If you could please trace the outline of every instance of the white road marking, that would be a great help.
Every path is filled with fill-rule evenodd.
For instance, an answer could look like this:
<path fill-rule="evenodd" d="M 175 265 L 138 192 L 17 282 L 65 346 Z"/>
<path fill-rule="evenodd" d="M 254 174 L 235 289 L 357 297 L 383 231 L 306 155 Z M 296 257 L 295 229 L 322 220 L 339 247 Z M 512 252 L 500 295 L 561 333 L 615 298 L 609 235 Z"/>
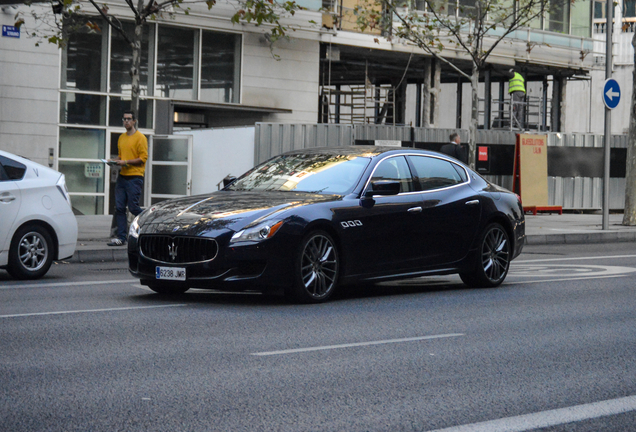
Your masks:
<path fill-rule="evenodd" d="M 441 335 L 437 335 L 417 337 L 396 339 L 375 341 L 356 343 L 335 345 L 314 347 L 265 352 L 251 353 L 251 355 L 260 356 L 266 356 L 288 354 L 306 352 L 337 349 L 375 345 L 408 342 L 415 341 L 437 339 L 464 336 L 464 334 L 443 334 Z"/>
<path fill-rule="evenodd" d="M 94 281 L 76 282 L 43 283 L 21 284 L 12 285 L 8 286 L 0 287 L 0 290 L 16 289 L 29 288 L 40 288 L 61 287 L 80 286 L 95 285 L 114 284 L 127 283 L 131 284 L 139 281 L 136 279 L 127 279 L 125 280 Z"/>
<path fill-rule="evenodd" d="M 555 282 L 566 281 L 589 280 L 593 279 L 614 278 L 624 277 L 627 275 L 608 275 L 606 276 L 587 277 L 565 278 L 551 279 L 543 280 L 521 281 L 507 281 L 502 285 L 530 284 L 532 283 Z"/>
<path fill-rule="evenodd" d="M 100 312 L 122 311 L 129 310 L 148 309 L 157 308 L 178 307 L 187 306 L 187 304 L 172 304 L 168 305 L 145 306 L 131 307 L 112 308 L 100 309 L 84 310 L 64 311 L 48 312 L 32 313 L 18 314 L 4 315 L 0 315 L 0 318 L 29 317 L 32 316 L 60 315 L 65 314 L 87 313 Z"/>
<path fill-rule="evenodd" d="M 574 422 L 583 421 L 611 415 L 615 415 L 636 410 L 636 396 L 631 396 L 581 405 L 566 408 L 558 409 L 482 422 L 435 430 L 430 432 L 522 432 Z"/>
<path fill-rule="evenodd" d="M 518 260 L 514 260 L 513 263 L 524 263 L 547 262 L 561 261 L 582 260 L 590 260 L 611 259 L 632 258 L 636 258 L 636 255 L 619 255 L 615 256 L 600 256 L 580 257 L 558 258 L 543 259 L 529 260 L 524 260 L 520 261 Z"/>
<path fill-rule="evenodd" d="M 519 277 L 523 276 L 527 277 L 564 276 L 572 276 L 574 272 L 584 273 L 588 273 L 590 277 L 621 275 L 636 272 L 636 268 L 632 267 L 614 266 L 586 265 L 558 264 L 551 265 L 547 264 L 540 264 L 536 265 L 528 264 L 518 265 L 520 266 L 511 267 L 509 275 Z"/>

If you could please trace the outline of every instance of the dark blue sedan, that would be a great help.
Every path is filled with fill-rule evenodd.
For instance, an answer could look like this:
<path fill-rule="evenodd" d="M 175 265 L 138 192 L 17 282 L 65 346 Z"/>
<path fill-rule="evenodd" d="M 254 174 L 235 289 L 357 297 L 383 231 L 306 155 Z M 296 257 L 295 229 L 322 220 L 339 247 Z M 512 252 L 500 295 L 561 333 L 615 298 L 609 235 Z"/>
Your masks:
<path fill-rule="evenodd" d="M 191 288 L 259 291 L 284 294 L 299 302 L 324 302 L 341 286 L 352 283 L 381 281 L 422 276 L 457 273 L 470 287 L 496 287 L 504 281 L 511 261 L 521 253 L 525 238 L 524 213 L 518 196 L 487 181 L 457 160 L 437 153 L 407 148 L 355 146 L 305 149 L 279 155 L 247 172 L 220 191 L 208 194 L 164 201 L 154 205 L 138 216 L 131 225 L 128 245 L 129 271 L 144 284 L 160 294 L 180 294 Z"/>

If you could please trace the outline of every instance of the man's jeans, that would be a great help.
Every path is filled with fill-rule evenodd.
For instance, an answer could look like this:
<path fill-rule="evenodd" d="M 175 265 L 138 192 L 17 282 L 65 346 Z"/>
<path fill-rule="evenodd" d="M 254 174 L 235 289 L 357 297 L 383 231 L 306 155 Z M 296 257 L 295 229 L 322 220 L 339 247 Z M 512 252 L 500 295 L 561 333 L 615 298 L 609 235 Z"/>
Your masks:
<path fill-rule="evenodd" d="M 143 177 L 135 176 L 128 177 L 119 175 L 117 179 L 115 192 L 117 231 L 117 237 L 123 241 L 127 239 L 127 228 L 126 206 L 132 214 L 136 216 L 142 212 L 139 202 L 143 185 Z"/>

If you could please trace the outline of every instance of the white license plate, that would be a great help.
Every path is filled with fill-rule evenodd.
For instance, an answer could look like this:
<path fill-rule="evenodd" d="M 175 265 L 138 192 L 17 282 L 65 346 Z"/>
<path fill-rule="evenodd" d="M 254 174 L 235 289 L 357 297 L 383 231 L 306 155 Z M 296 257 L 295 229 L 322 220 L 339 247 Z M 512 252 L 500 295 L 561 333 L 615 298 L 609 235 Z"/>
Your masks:
<path fill-rule="evenodd" d="M 173 280 L 186 281 L 186 268 L 168 267 L 164 267 L 156 266 L 156 279 L 167 280 Z"/>

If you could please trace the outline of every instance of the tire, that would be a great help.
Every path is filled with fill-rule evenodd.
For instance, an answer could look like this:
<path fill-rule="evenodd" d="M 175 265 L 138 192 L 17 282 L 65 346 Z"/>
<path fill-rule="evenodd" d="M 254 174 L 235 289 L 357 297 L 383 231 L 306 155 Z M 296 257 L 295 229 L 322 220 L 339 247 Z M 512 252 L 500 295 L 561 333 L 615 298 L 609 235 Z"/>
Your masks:
<path fill-rule="evenodd" d="M 149 283 L 147 285 L 149 289 L 159 294 L 169 296 L 175 296 L 184 294 L 189 289 L 188 287 L 172 286 L 161 285 Z"/>
<path fill-rule="evenodd" d="M 507 276 L 511 259 L 511 246 L 507 232 L 499 223 L 494 223 L 487 226 L 480 238 L 477 258 L 472 272 L 464 273 L 460 273 L 460 277 L 465 284 L 471 287 L 480 288 L 490 288 L 499 286 Z"/>
<path fill-rule="evenodd" d="M 52 237 L 46 229 L 37 225 L 27 225 L 18 230 L 11 241 L 7 271 L 15 278 L 20 280 L 39 279 L 47 273 L 54 259 L 54 243 Z"/>
<path fill-rule="evenodd" d="M 327 233 L 323 231 L 314 231 L 304 237 L 299 248 L 295 263 L 295 275 L 293 287 L 289 293 L 294 300 L 303 303 L 319 303 L 327 301 L 336 289 L 339 276 L 339 254 L 333 238 Z"/>

